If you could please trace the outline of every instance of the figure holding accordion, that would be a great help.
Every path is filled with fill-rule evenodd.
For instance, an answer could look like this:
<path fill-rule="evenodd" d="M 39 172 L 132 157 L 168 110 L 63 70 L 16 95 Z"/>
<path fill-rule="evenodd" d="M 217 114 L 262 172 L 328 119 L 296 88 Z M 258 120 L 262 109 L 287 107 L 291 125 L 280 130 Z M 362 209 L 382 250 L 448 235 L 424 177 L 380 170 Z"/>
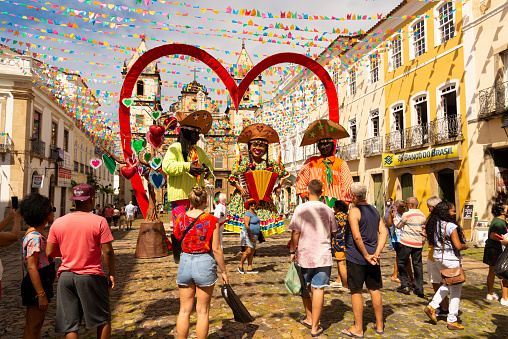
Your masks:
<path fill-rule="evenodd" d="M 272 143 L 279 143 L 278 133 L 268 125 L 259 123 L 247 126 L 238 137 L 238 143 L 248 143 L 248 156 L 239 158 L 232 170 L 229 180 L 230 184 L 237 187 L 228 206 L 228 216 L 224 226 L 226 230 L 238 233 L 245 227 L 243 217 L 246 211 L 244 204 L 247 199 L 254 199 L 257 203 L 256 212 L 261 221 L 261 230 L 264 236 L 282 233 L 286 230 L 272 199 L 272 193 L 275 186 L 281 186 L 289 174 L 281 163 L 268 159 L 268 145 Z"/>

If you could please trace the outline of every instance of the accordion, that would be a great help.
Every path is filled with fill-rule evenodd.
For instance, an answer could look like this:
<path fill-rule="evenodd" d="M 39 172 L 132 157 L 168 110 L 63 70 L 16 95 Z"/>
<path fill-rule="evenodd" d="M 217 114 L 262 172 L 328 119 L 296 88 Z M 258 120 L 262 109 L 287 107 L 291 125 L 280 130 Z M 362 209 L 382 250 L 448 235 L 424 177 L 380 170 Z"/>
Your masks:
<path fill-rule="evenodd" d="M 239 175 L 239 182 L 241 187 L 248 190 L 250 196 L 245 199 L 252 198 L 258 203 L 262 201 L 268 202 L 270 200 L 271 194 L 277 180 L 278 176 L 276 173 L 270 171 L 264 170 L 253 170 Z"/>

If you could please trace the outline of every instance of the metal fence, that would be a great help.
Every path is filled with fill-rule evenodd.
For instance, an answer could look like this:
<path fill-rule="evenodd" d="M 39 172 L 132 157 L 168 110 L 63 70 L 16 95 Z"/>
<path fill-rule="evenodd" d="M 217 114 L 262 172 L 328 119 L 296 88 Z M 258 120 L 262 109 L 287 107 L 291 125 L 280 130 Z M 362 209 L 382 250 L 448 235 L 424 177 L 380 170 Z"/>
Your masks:
<path fill-rule="evenodd" d="M 31 143 L 31 152 L 35 153 L 36 155 L 43 156 L 44 158 L 45 154 L 45 142 L 44 142 L 40 140 L 32 140 Z"/>
<path fill-rule="evenodd" d="M 378 137 L 373 137 L 363 141 L 363 152 L 365 157 L 373 156 L 374 155 L 380 154 L 383 152 L 383 148 L 382 137 L 380 136 L 376 136 Z"/>
<path fill-rule="evenodd" d="M 359 144 L 357 143 L 350 143 L 352 144 L 345 145 L 338 147 L 337 151 L 338 157 L 346 161 L 358 159 L 360 155 L 359 148 Z"/>
<path fill-rule="evenodd" d="M 508 82 L 498 82 L 495 86 L 481 90 L 478 95 L 479 103 L 480 105 L 479 114 L 478 114 L 480 118 L 485 118 L 508 110 Z"/>
<path fill-rule="evenodd" d="M 450 141 L 462 136 L 462 121 L 460 115 L 451 115 L 446 117 L 434 120 L 429 123 L 413 126 L 399 131 L 395 131 L 386 135 L 385 138 L 385 152 L 394 152 L 408 148 L 419 147 L 429 143 L 438 143 Z"/>

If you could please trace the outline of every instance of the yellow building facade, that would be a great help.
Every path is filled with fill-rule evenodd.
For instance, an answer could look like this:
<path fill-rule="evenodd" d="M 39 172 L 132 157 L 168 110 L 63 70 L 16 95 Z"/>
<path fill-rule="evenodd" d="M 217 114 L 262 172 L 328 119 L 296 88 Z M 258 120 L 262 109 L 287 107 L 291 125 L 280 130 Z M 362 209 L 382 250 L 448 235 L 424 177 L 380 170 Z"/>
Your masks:
<path fill-rule="evenodd" d="M 405 20 L 394 28 L 397 33 L 391 34 L 383 46 L 387 48 L 383 55 L 385 98 L 385 132 L 383 166 L 387 170 L 387 184 L 388 196 L 397 199 L 405 199 L 410 196 L 415 196 L 422 203 L 420 208 L 424 213 L 428 212 L 424 201 L 432 196 L 438 196 L 455 204 L 458 217 L 465 201 L 470 198 L 469 183 L 469 165 L 467 135 L 462 22 L 462 10 L 460 2 L 434 2 L 425 5 L 413 12 L 408 12 Z M 401 9 L 402 13 L 405 7 L 412 4 L 408 3 Z M 404 17 L 399 13 L 394 16 Z"/>

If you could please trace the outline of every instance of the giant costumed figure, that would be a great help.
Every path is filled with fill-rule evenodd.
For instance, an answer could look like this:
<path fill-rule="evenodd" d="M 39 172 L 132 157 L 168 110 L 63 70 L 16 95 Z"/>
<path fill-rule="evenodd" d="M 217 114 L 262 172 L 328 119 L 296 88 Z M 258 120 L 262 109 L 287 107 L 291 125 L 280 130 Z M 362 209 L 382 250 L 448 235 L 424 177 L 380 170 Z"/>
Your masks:
<path fill-rule="evenodd" d="M 282 186 L 289 174 L 281 163 L 268 159 L 268 145 L 272 143 L 279 143 L 279 136 L 273 128 L 266 124 L 258 123 L 244 128 L 238 138 L 238 143 L 248 143 L 248 156 L 240 157 L 233 168 L 229 180 L 230 184 L 236 188 L 228 206 L 228 216 L 224 228 L 239 234 L 244 226 L 243 216 L 246 211 L 244 204 L 247 198 L 254 198 L 257 203 L 256 212 L 261 221 L 261 230 L 264 236 L 267 236 L 284 232 L 285 228 L 272 199 L 273 189 L 278 180 L 278 187 Z"/>
<path fill-rule="evenodd" d="M 167 176 L 167 189 L 168 201 L 171 201 L 173 223 L 179 214 L 185 213 L 189 206 L 188 194 L 195 185 L 204 186 L 204 178 L 208 176 L 213 169 L 211 162 L 203 150 L 195 144 L 199 141 L 200 133 L 205 135 L 210 129 L 212 125 L 212 119 L 211 114 L 207 111 L 202 110 L 187 114 L 179 111 L 175 114 L 180 126 L 180 130 L 176 142 L 169 146 L 163 161 L 162 169 Z"/>
<path fill-rule="evenodd" d="M 335 147 L 334 140 L 349 137 L 347 131 L 339 124 L 331 120 L 322 119 L 317 120 L 310 124 L 306 130 L 300 146 L 306 146 L 316 143 L 321 156 L 315 156 L 308 158 L 298 173 L 296 181 L 296 192 L 305 202 L 307 194 L 307 187 L 310 180 L 317 179 L 323 183 L 323 202 L 332 208 L 336 200 L 342 200 L 347 203 L 351 202 L 350 187 L 353 181 L 348 165 L 345 161 L 334 156 Z"/>

